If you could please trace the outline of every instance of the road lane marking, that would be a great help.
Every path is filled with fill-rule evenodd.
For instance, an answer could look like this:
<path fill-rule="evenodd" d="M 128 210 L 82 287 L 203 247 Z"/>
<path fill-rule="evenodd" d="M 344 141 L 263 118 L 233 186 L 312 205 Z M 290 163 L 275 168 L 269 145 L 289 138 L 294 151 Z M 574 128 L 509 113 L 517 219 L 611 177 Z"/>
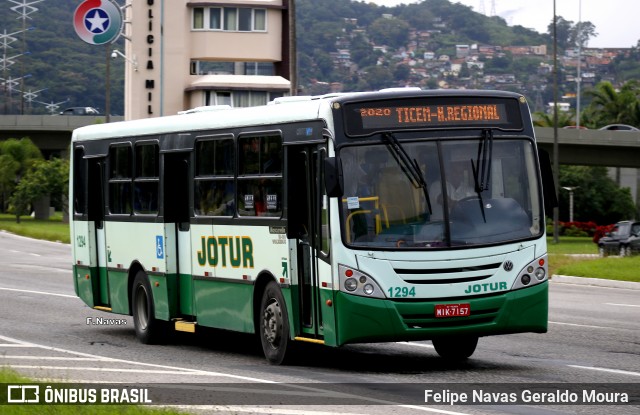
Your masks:
<path fill-rule="evenodd" d="M 605 303 L 605 305 L 619 306 L 624 307 L 640 307 L 640 305 L 629 304 L 611 303 Z"/>
<path fill-rule="evenodd" d="M 2 343 L 4 344 L 0 344 L 0 347 L 4 347 L 11 348 L 15 347 L 16 348 L 28 348 L 30 347 L 35 348 L 38 346 L 32 345 L 27 345 L 29 346 L 17 344 L 11 343 Z"/>
<path fill-rule="evenodd" d="M 98 360 L 93 358 L 73 357 L 66 357 L 44 356 L 8 356 L 4 355 L 0 357 L 0 359 L 5 359 L 28 360 L 46 360 L 69 361 L 90 361 L 94 362 Z"/>
<path fill-rule="evenodd" d="M 164 407 L 172 408 L 180 410 L 197 410 L 230 413 L 246 413 L 269 414 L 292 415 L 364 415 L 366 414 L 351 412 L 337 412 L 300 410 L 280 408 L 249 407 L 237 406 L 202 405 L 161 405 Z"/>
<path fill-rule="evenodd" d="M 360 413 L 350 412 L 338 412 L 316 411 L 289 409 L 272 407 L 267 408 L 263 407 L 228 406 L 208 405 L 162 405 L 163 407 L 172 408 L 180 410 L 197 410 L 228 413 L 245 413 L 268 414 L 291 415 L 364 415 Z M 467 415 L 462 413 L 443 410 L 432 409 L 416 406 L 403 405 L 402 407 L 424 411 L 428 410 L 435 413 L 455 415 Z"/>
<path fill-rule="evenodd" d="M 571 326 L 580 327 L 590 328 L 605 329 L 610 329 L 613 327 L 608 327 L 589 325 L 577 324 L 571 323 L 557 322 L 553 321 L 549 321 L 550 324 L 554 324 Z"/>
<path fill-rule="evenodd" d="M 46 292 L 29 290 L 17 289 L 10 288 L 4 287 L 0 287 L 0 290 L 19 292 L 44 295 L 57 296 L 68 298 L 79 298 L 75 295 L 71 295 L 55 293 Z"/>
<path fill-rule="evenodd" d="M 609 369 L 605 368 L 593 367 L 574 365 L 567 365 L 567 366 L 575 368 L 590 370 L 607 372 L 610 373 L 620 374 L 632 376 L 640 376 L 640 372 L 634 372 L 615 369 Z"/>

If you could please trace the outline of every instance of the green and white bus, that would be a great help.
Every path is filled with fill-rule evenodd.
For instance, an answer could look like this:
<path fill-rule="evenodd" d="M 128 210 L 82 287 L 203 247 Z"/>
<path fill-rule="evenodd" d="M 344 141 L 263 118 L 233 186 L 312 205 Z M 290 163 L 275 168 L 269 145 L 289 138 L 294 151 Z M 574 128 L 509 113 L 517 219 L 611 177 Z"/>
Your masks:
<path fill-rule="evenodd" d="M 539 157 L 526 98 L 515 93 L 480 91 L 427 91 L 408 89 L 320 96 L 280 98 L 266 106 L 237 109 L 210 107 L 173 116 L 83 127 L 73 132 L 70 195 L 71 233 L 75 292 L 88 306 L 108 312 L 133 316 L 136 335 L 144 343 L 156 343 L 172 330 L 194 332 L 199 326 L 257 334 L 269 362 L 279 364 L 298 341 L 337 347 L 347 343 L 432 340 L 436 352 L 445 358 L 463 359 L 472 355 L 481 336 L 547 330 L 548 286 L 544 207 L 556 201 L 547 157 Z"/>

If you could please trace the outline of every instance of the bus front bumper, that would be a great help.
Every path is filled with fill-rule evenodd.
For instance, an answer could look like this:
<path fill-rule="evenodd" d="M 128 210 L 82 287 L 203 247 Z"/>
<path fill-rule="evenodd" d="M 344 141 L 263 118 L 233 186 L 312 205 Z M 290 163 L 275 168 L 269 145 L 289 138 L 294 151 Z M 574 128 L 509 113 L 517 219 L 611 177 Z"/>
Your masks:
<path fill-rule="evenodd" d="M 487 296 L 446 300 L 397 300 L 367 298 L 339 292 L 335 293 L 337 344 L 369 342 L 425 340 L 447 336 L 483 336 L 527 332 L 543 333 L 547 331 L 548 311 L 548 281 L 528 288 Z M 440 304 L 462 304 L 470 304 L 470 316 L 435 318 L 435 305 Z"/>

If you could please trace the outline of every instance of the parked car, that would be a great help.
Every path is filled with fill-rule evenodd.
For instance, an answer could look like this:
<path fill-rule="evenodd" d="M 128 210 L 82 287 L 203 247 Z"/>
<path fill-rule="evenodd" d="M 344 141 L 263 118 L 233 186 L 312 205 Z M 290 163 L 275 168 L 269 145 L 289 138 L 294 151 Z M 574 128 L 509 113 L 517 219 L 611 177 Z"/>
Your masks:
<path fill-rule="evenodd" d="M 628 256 L 640 253 L 640 222 L 622 221 L 615 224 L 613 230 L 605 234 L 598 242 L 599 253 L 601 257 L 607 256 L 611 254 L 617 254 L 621 256 Z"/>
<path fill-rule="evenodd" d="M 599 129 L 600 130 L 607 130 L 626 131 L 640 131 L 640 129 L 636 128 L 636 127 L 624 124 L 611 124 L 606 126 Z"/>
<path fill-rule="evenodd" d="M 71 108 L 67 108 L 59 113 L 61 115 L 100 115 L 100 113 L 96 108 L 90 107 L 69 107 Z"/>

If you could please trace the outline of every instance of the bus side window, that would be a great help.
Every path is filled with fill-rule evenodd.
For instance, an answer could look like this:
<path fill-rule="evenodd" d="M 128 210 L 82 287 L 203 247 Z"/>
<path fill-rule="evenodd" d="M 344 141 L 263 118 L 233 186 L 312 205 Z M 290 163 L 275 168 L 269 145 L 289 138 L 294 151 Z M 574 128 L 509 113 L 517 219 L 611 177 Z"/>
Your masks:
<path fill-rule="evenodd" d="M 135 168 L 136 173 L 134 181 L 134 212 L 141 214 L 158 214 L 159 178 L 159 147 L 157 143 L 136 144 L 135 151 L 136 162 Z"/>
<path fill-rule="evenodd" d="M 74 201 L 73 199 L 74 213 L 77 215 L 83 215 L 87 213 L 87 195 L 88 163 L 86 159 L 84 159 L 84 148 L 79 147 L 74 150 L 74 166 L 73 191 Z"/>
<path fill-rule="evenodd" d="M 283 209 L 283 182 L 282 177 L 283 155 L 282 138 L 278 135 L 268 135 L 266 136 L 243 136 L 238 139 L 239 155 L 239 165 L 237 205 L 240 216 L 258 216 L 281 217 Z"/>
<path fill-rule="evenodd" d="M 132 150 L 130 145 L 118 145 L 110 148 L 109 155 L 109 211 L 113 214 L 132 214 L 131 200 L 132 194 L 132 179 L 133 171 Z"/>
<path fill-rule="evenodd" d="M 200 141 L 196 144 L 196 175 L 194 185 L 194 204 L 195 214 L 199 216 L 233 216 L 235 212 L 235 187 L 234 183 L 235 159 L 234 141 L 232 137 L 212 140 Z"/>

